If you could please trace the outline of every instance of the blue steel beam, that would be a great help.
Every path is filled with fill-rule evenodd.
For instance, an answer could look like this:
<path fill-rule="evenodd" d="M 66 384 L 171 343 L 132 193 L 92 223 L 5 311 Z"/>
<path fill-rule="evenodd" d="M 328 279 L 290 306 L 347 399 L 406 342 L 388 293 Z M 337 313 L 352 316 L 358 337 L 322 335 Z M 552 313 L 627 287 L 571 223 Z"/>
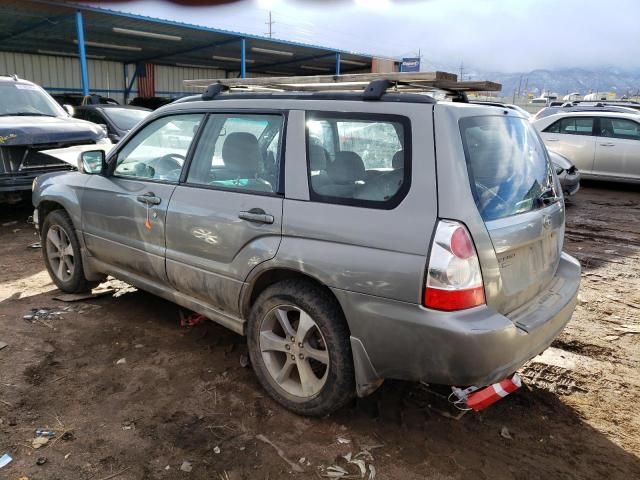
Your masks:
<path fill-rule="evenodd" d="M 240 76 L 240 78 L 246 78 L 246 40 L 245 38 L 241 38 L 240 42 L 241 54 Z"/>
<path fill-rule="evenodd" d="M 81 77 L 83 95 L 85 96 L 89 94 L 89 85 L 87 65 L 84 35 L 83 16 L 81 11 L 77 9 L 75 17 L 76 19 L 76 24 L 78 47 L 78 51 L 80 63 Z"/>
<path fill-rule="evenodd" d="M 341 56 L 339 52 L 336 52 L 335 57 L 335 75 L 340 75 L 340 70 L 341 64 L 340 66 L 341 60 Z"/>

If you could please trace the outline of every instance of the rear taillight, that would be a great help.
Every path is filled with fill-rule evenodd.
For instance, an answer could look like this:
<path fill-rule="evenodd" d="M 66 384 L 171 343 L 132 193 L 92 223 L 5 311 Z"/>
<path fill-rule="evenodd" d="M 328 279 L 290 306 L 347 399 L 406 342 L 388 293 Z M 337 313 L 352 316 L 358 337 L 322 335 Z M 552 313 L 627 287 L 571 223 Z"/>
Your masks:
<path fill-rule="evenodd" d="M 436 230 L 429 260 L 423 303 L 424 307 L 447 311 L 461 310 L 485 304 L 485 295 L 479 262 L 475 248 L 469 233 L 463 224 L 448 220 L 440 220 Z"/>

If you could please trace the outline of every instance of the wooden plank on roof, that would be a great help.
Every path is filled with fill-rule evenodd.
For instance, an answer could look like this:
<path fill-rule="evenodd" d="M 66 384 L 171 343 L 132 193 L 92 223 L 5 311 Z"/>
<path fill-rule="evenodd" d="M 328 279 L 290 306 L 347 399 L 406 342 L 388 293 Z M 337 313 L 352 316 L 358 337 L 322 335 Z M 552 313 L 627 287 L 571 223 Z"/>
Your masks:
<path fill-rule="evenodd" d="M 411 73 L 407 72 L 377 73 L 334 75 L 300 76 L 278 77 L 262 77 L 241 79 L 237 78 L 231 79 L 224 78 L 218 79 L 203 79 L 185 80 L 184 84 L 188 86 L 205 88 L 212 84 L 219 84 L 229 87 L 248 87 L 253 86 L 274 87 L 278 85 L 287 85 L 291 86 L 304 85 L 321 87 L 328 84 L 353 84 L 357 88 L 359 84 L 367 84 L 374 80 L 388 80 L 394 82 L 421 83 L 442 81 L 457 82 L 457 75 L 450 73 L 437 71 L 435 72 L 423 72 Z"/>

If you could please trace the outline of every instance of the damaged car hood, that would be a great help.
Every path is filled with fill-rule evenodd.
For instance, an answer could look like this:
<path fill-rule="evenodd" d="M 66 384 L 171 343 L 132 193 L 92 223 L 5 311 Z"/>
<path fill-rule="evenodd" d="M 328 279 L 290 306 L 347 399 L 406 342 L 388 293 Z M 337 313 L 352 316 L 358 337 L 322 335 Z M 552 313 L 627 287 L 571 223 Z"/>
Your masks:
<path fill-rule="evenodd" d="M 113 148 L 114 144 L 98 144 L 96 145 L 83 145 L 40 151 L 44 154 L 62 161 L 74 167 L 77 167 L 82 152 L 87 151 L 103 150 L 106 154 Z"/>
<path fill-rule="evenodd" d="M 0 147 L 9 146 L 31 146 L 53 144 L 65 144 L 79 142 L 95 143 L 106 135 L 100 126 L 85 121 L 71 118 L 59 117 L 31 116 L 1 116 L 0 121 Z"/>

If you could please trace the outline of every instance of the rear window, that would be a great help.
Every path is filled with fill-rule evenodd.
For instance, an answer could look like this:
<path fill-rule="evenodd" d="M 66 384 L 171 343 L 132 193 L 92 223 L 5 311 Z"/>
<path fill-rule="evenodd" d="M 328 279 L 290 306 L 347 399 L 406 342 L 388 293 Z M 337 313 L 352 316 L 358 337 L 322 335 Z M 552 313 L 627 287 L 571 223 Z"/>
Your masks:
<path fill-rule="evenodd" d="M 120 129 L 128 131 L 132 129 L 136 125 L 150 114 L 150 111 L 142 110 L 119 108 L 105 108 L 103 111 L 105 115 L 109 117 L 114 124 Z"/>
<path fill-rule="evenodd" d="M 544 146 L 531 125 L 524 119 L 513 117 L 482 116 L 460 119 L 460 128 L 472 192 L 478 208 L 484 220 L 489 221 L 529 211 L 539 207 L 537 198 L 552 185 L 552 175 Z"/>

